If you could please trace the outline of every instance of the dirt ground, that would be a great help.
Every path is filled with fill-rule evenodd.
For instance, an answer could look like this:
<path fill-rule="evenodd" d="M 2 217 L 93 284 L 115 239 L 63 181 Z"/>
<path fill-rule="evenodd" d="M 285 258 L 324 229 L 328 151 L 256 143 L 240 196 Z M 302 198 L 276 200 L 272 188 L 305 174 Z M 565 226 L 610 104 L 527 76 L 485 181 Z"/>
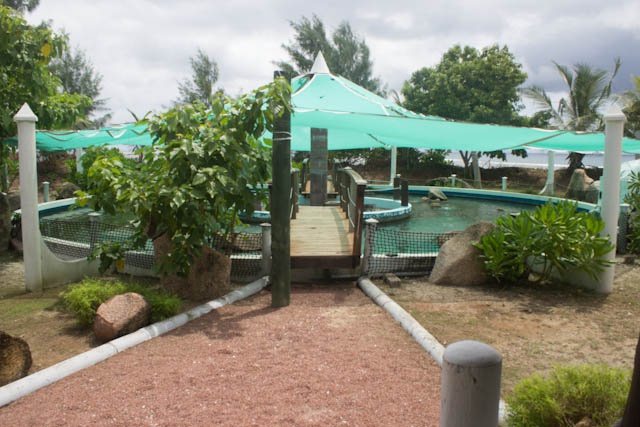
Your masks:
<path fill-rule="evenodd" d="M 400 288 L 390 288 L 381 280 L 373 280 L 377 285 L 404 308 L 444 345 L 462 340 L 477 340 L 493 346 L 503 357 L 502 394 L 508 395 L 518 381 L 534 372 L 547 373 L 554 365 L 590 363 L 602 363 L 614 366 L 633 368 L 633 361 L 640 328 L 640 266 L 619 263 L 616 267 L 616 276 L 613 292 L 608 296 L 572 287 L 519 285 L 515 287 L 483 286 L 475 287 L 438 286 L 430 283 L 424 278 L 405 278 Z"/>
<path fill-rule="evenodd" d="M 494 347 L 503 356 L 503 395 L 510 393 L 516 383 L 533 372 L 546 372 L 555 365 L 569 363 L 599 363 L 632 368 L 634 353 L 640 329 L 640 265 L 621 263 L 616 268 L 616 278 L 613 292 L 609 295 L 602 295 L 578 289 L 558 286 L 535 287 L 523 285 L 512 287 L 462 287 L 433 285 L 424 277 L 403 278 L 401 288 L 390 288 L 381 280 L 373 280 L 377 285 L 401 305 L 444 345 L 466 339 L 482 341 Z M 22 265 L 19 256 L 0 256 L 0 329 L 26 340 L 31 349 L 34 363 L 31 372 L 47 367 L 98 345 L 90 330 L 79 328 L 71 316 L 61 311 L 57 296 L 64 288 L 49 289 L 41 294 L 25 293 Z"/>

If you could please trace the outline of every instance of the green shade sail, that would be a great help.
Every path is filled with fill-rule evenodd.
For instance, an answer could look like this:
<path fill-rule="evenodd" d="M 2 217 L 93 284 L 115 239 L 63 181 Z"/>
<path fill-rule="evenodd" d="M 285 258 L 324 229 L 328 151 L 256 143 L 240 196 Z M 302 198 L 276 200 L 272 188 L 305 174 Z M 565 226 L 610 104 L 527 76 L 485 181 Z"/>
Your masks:
<path fill-rule="evenodd" d="M 435 149 L 477 151 L 483 152 L 532 147 L 550 150 L 583 152 L 604 152 L 604 133 L 586 133 L 458 122 L 412 112 L 357 85 L 342 77 L 331 74 L 320 54 L 311 73 L 292 79 L 292 101 L 294 112 L 291 118 L 291 151 L 310 151 L 311 128 L 323 128 L 328 130 L 328 150 L 337 150 L 402 147 L 422 149 Z M 49 131 L 38 131 L 36 137 L 37 148 L 44 151 L 59 151 L 98 145 L 151 145 L 152 139 L 144 125 L 129 124 L 124 126 L 99 129 L 63 132 Z M 623 138 L 623 152 L 640 154 L 640 141 L 629 138 Z M 271 134 L 266 133 L 264 139 L 271 139 Z M 11 142 L 16 143 L 15 137 Z"/>

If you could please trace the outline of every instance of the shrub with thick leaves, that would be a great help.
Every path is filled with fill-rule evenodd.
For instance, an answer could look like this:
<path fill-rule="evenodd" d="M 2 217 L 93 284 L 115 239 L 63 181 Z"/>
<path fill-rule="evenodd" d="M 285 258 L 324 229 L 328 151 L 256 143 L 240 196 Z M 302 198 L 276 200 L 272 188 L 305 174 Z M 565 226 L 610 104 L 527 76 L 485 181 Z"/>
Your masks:
<path fill-rule="evenodd" d="M 550 280 L 553 272 L 565 273 L 572 271 L 583 271 L 594 278 L 610 263 L 602 257 L 613 249 L 608 237 L 600 235 L 605 223 L 596 214 L 588 212 L 578 212 L 576 204 L 568 201 L 563 201 L 557 204 L 549 203 L 538 207 L 533 211 L 524 211 L 516 216 L 503 216 L 496 221 L 497 228 L 482 238 L 476 245 L 481 250 L 485 269 L 488 274 L 500 281 L 513 282 L 529 278 L 542 282 Z"/>

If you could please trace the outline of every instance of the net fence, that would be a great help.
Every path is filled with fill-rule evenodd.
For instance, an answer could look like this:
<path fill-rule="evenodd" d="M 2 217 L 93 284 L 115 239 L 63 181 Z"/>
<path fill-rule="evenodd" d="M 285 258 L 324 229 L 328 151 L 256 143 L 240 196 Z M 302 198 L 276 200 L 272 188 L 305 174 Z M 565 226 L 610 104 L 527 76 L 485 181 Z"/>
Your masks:
<path fill-rule="evenodd" d="M 40 222 L 41 234 L 46 245 L 52 252 L 62 259 L 76 259 L 87 258 L 95 246 L 104 243 L 123 243 L 129 240 L 134 234 L 133 227 L 120 224 L 111 224 L 107 222 L 78 219 L 43 218 Z M 215 236 L 208 240 L 211 247 L 225 254 L 230 254 L 231 262 L 231 279 L 235 281 L 251 280 L 260 276 L 262 268 L 262 233 L 257 232 L 240 232 L 235 235 L 233 239 L 226 239 L 221 236 Z M 125 256 L 124 266 L 147 270 L 155 268 L 154 246 L 152 241 L 148 240 L 143 248 L 133 251 L 128 251 Z"/>
<path fill-rule="evenodd" d="M 366 227 L 365 245 L 372 249 L 365 250 L 365 263 L 366 273 L 370 276 L 381 275 L 385 273 L 407 273 L 424 274 L 430 272 L 435 264 L 435 260 L 442 244 L 457 234 L 456 232 L 447 232 L 441 233 L 397 230 L 373 227 Z"/>

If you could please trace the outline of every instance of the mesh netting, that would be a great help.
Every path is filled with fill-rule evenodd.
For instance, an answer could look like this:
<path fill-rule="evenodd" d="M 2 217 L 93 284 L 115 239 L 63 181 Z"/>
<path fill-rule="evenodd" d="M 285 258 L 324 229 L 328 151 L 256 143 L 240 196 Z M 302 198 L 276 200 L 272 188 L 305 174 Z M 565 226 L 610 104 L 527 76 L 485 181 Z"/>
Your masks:
<path fill-rule="evenodd" d="M 73 220 L 56 218 L 52 219 L 45 218 L 40 221 L 40 227 L 44 242 L 50 250 L 62 259 L 70 259 L 87 258 L 95 245 L 106 242 L 125 242 L 133 235 L 134 231 L 132 227 L 124 225 L 115 225 L 99 221 Z M 223 253 L 229 253 L 232 261 L 231 279 L 241 281 L 255 278 L 261 276 L 262 242 L 262 233 L 237 233 L 234 241 L 229 241 L 221 236 L 217 236 L 211 239 L 210 243 L 213 248 Z M 125 266 L 146 269 L 151 269 L 155 266 L 153 242 L 149 239 L 143 249 L 127 252 L 125 258 Z"/>
<path fill-rule="evenodd" d="M 437 255 L 442 244 L 455 235 L 455 232 L 440 233 L 407 231 L 368 227 L 366 233 L 367 245 L 373 244 L 373 249 L 371 253 L 367 253 L 365 262 L 367 267 L 367 274 L 373 276 L 388 272 L 401 273 L 429 273 L 432 269 Z"/>

